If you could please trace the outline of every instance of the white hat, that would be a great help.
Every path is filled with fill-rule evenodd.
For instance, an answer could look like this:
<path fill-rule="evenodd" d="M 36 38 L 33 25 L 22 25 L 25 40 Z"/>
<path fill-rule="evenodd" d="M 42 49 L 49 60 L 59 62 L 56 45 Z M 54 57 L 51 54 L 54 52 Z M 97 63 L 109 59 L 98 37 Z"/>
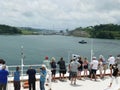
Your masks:
<path fill-rule="evenodd" d="M 97 59 L 95 58 L 97 57 L 92 57 L 93 60 Z"/>
<path fill-rule="evenodd" d="M 46 65 L 42 64 L 42 66 L 40 66 L 46 68 Z"/>

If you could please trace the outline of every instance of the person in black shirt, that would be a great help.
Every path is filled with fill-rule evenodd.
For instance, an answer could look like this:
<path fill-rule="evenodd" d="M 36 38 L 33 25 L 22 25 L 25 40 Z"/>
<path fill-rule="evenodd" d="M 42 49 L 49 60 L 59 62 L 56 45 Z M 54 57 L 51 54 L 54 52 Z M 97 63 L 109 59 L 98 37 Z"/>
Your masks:
<path fill-rule="evenodd" d="M 57 67 L 56 62 L 54 57 L 53 56 L 50 63 L 52 75 L 52 81 L 54 81 L 55 83 L 56 79 L 55 81 L 56 69 Z"/>
<path fill-rule="evenodd" d="M 61 57 L 59 61 L 56 63 L 60 66 L 59 67 L 60 79 L 64 79 L 64 75 L 66 74 L 66 69 L 65 60 L 64 62 L 63 57 Z M 61 75 L 62 73 L 63 77 Z"/>
<path fill-rule="evenodd" d="M 80 65 L 78 68 L 78 79 L 81 80 L 81 73 L 83 70 L 83 62 L 82 57 L 78 57 L 78 61 Z"/>
<path fill-rule="evenodd" d="M 36 79 L 35 74 L 36 76 L 36 70 L 34 68 L 33 70 L 31 66 L 30 66 L 26 73 L 28 74 L 28 80 L 29 86 L 29 90 L 31 90 L 32 87 L 32 90 L 36 90 L 35 86 L 36 84 L 35 83 Z"/>
<path fill-rule="evenodd" d="M 113 67 L 113 71 L 111 81 L 109 87 L 111 87 L 114 79 L 116 80 L 116 84 L 118 84 L 118 79 L 117 79 L 119 72 L 117 65 L 118 64 L 113 65 L 112 69 Z"/>

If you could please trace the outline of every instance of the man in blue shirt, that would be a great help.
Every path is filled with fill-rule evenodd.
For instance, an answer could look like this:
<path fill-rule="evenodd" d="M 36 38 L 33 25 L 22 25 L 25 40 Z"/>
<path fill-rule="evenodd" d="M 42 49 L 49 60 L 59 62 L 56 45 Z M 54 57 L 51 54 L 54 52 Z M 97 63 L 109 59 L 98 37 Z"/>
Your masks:
<path fill-rule="evenodd" d="M 5 71 L 6 67 L 5 65 L 2 65 L 2 70 L 0 70 L 0 90 L 6 90 L 7 83 L 8 79 L 8 77 L 7 77 L 9 74 L 7 70 L 6 69 Z"/>
<path fill-rule="evenodd" d="M 14 90 L 20 90 L 20 74 L 19 67 L 16 67 L 16 71 L 14 73 Z"/>

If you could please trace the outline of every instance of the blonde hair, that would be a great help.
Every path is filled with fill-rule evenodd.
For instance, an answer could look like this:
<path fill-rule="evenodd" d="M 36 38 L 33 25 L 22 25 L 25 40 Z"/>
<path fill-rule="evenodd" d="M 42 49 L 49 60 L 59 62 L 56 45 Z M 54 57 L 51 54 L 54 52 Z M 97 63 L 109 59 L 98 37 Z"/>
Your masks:
<path fill-rule="evenodd" d="M 55 61 L 55 58 L 53 57 L 52 56 L 51 61 Z"/>

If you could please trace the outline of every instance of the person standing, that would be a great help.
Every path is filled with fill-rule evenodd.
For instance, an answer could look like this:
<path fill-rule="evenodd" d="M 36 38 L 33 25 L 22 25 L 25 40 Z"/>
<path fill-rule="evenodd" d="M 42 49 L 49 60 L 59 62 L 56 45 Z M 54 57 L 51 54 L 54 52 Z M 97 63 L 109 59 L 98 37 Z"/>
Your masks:
<path fill-rule="evenodd" d="M 101 58 L 98 60 L 98 67 L 100 75 L 101 80 L 103 77 L 103 72 L 102 74 L 103 68 L 103 62 Z"/>
<path fill-rule="evenodd" d="M 43 64 L 41 69 L 40 67 L 40 90 L 45 90 L 45 84 L 47 72 L 46 70 L 46 66 L 44 65 Z"/>
<path fill-rule="evenodd" d="M 13 82 L 14 86 L 14 90 L 20 90 L 20 85 L 21 87 L 20 82 L 20 74 L 19 67 L 16 67 L 16 71 L 14 73 L 14 84 Z"/>
<path fill-rule="evenodd" d="M 30 66 L 26 73 L 28 74 L 28 78 L 29 88 L 29 90 L 33 89 L 31 90 L 36 90 L 35 85 L 36 87 L 35 81 L 36 83 L 36 75 L 35 77 L 36 73 L 36 70 L 31 67 L 33 66 Z"/>
<path fill-rule="evenodd" d="M 95 80 L 95 82 L 97 77 L 96 76 L 96 72 L 98 68 L 98 64 L 99 64 L 97 59 L 95 58 L 97 57 L 93 57 L 92 60 L 90 67 L 91 69 L 91 81 L 92 79 L 94 74 Z"/>
<path fill-rule="evenodd" d="M 73 60 L 70 64 L 71 76 L 71 83 L 72 85 L 74 81 L 74 85 L 76 85 L 76 81 L 78 69 L 79 66 L 80 68 L 80 63 L 74 59 Z"/>
<path fill-rule="evenodd" d="M 71 59 L 69 65 L 68 66 L 69 78 L 68 76 L 69 80 L 71 80 L 71 70 L 70 65 L 73 60 L 74 59 Z"/>
<path fill-rule="evenodd" d="M 8 80 L 8 76 L 9 74 L 7 70 L 6 69 L 6 65 L 2 65 L 2 70 L 0 70 L 0 90 L 6 90 Z"/>
<path fill-rule="evenodd" d="M 88 75 L 88 67 L 89 63 L 87 59 L 88 58 L 84 58 L 83 64 L 84 72 L 84 80 Z"/>
<path fill-rule="evenodd" d="M 115 65 L 113 65 L 112 69 L 113 67 L 113 71 L 111 81 L 109 87 L 111 87 L 114 79 L 116 80 L 116 84 L 118 84 L 118 77 L 117 79 L 119 72 L 117 65 L 116 63 Z"/>
<path fill-rule="evenodd" d="M 57 65 L 56 66 L 55 58 L 53 56 L 50 63 L 51 67 L 52 77 L 52 81 L 55 82 L 55 78 Z"/>
<path fill-rule="evenodd" d="M 103 55 L 100 55 L 99 58 L 102 62 L 103 68 L 103 75 L 102 73 L 103 77 L 103 79 L 106 73 L 107 67 L 107 63 Z"/>
<path fill-rule="evenodd" d="M 110 55 L 108 59 L 110 71 L 110 76 L 112 76 L 112 70 L 113 72 L 112 68 L 115 63 L 115 57 L 111 55 Z"/>
<path fill-rule="evenodd" d="M 78 79 L 81 80 L 81 73 L 83 70 L 83 62 L 82 57 L 78 57 L 78 62 L 80 63 L 80 67 L 78 67 Z"/>
<path fill-rule="evenodd" d="M 48 56 L 46 56 L 43 62 L 43 63 L 46 67 L 46 68 L 50 69 L 50 61 Z"/>
<path fill-rule="evenodd" d="M 60 80 L 64 80 L 65 77 L 64 76 L 66 73 L 66 69 L 65 60 L 64 62 L 63 57 L 61 57 L 59 61 L 57 63 L 59 66 L 59 70 Z M 61 75 L 62 73 L 62 77 Z"/>

